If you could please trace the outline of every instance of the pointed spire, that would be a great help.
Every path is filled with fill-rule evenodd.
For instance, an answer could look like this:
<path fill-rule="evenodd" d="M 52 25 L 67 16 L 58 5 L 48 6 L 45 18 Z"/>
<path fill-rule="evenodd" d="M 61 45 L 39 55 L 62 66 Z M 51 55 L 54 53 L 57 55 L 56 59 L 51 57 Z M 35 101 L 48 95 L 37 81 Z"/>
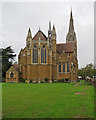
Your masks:
<path fill-rule="evenodd" d="M 28 31 L 27 37 L 32 37 L 31 34 L 31 32 L 30 27 Z"/>
<path fill-rule="evenodd" d="M 53 25 L 52 34 L 56 34 L 55 25 Z"/>
<path fill-rule="evenodd" d="M 72 6 L 71 9 L 70 20 L 73 20 L 72 10 Z"/>
<path fill-rule="evenodd" d="M 28 31 L 29 32 L 31 32 L 30 27 Z"/>
<path fill-rule="evenodd" d="M 74 26 L 73 21 L 72 8 L 71 9 L 70 18 L 69 31 L 69 32 L 74 31 Z"/>
<path fill-rule="evenodd" d="M 51 31 L 51 21 L 49 21 L 49 31 Z"/>

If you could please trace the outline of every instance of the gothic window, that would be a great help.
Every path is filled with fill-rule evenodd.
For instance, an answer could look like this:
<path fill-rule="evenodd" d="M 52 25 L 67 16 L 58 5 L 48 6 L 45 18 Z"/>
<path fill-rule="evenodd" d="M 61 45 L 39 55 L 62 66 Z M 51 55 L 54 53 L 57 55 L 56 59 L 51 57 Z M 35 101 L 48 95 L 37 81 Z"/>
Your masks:
<path fill-rule="evenodd" d="M 37 49 L 36 45 L 34 45 L 33 52 L 33 63 L 38 63 L 38 47 Z"/>
<path fill-rule="evenodd" d="M 14 78 L 14 75 L 12 71 L 10 74 L 10 78 Z"/>
<path fill-rule="evenodd" d="M 42 49 L 41 47 L 41 63 L 46 63 L 46 49 L 44 45 Z"/>
<path fill-rule="evenodd" d="M 67 64 L 67 72 L 71 71 L 69 69 L 69 64 Z"/>
<path fill-rule="evenodd" d="M 65 72 L 65 63 L 63 63 L 63 72 Z"/>
<path fill-rule="evenodd" d="M 59 63 L 58 68 L 58 72 L 61 72 L 61 63 Z"/>

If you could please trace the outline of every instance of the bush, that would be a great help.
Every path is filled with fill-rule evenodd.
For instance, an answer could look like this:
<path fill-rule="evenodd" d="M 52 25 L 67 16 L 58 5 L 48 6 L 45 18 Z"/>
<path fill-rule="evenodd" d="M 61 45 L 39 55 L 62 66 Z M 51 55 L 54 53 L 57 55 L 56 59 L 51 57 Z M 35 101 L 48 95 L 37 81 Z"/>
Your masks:
<path fill-rule="evenodd" d="M 25 84 L 26 79 L 22 79 L 22 83 L 23 81 Z"/>
<path fill-rule="evenodd" d="M 25 83 L 29 82 L 27 81 L 26 79 Z"/>
<path fill-rule="evenodd" d="M 44 83 L 43 79 L 42 81 L 41 79 L 41 83 Z"/>
<path fill-rule="evenodd" d="M 61 82 L 64 82 L 64 79 L 62 77 Z"/>
<path fill-rule="evenodd" d="M 48 78 L 45 78 L 45 82 L 48 82 Z"/>
<path fill-rule="evenodd" d="M 30 80 L 30 83 L 32 83 L 32 80 Z"/>
<path fill-rule="evenodd" d="M 66 78 L 65 81 L 68 82 L 69 80 L 69 78 Z"/>

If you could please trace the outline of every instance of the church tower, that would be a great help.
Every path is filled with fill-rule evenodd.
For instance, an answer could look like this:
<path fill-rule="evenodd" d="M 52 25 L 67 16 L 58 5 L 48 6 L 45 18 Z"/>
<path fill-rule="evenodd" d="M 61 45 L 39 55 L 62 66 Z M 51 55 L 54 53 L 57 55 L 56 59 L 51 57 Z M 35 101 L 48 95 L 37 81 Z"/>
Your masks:
<path fill-rule="evenodd" d="M 72 8 L 71 10 L 70 19 L 69 28 L 68 35 L 67 33 L 66 39 L 66 43 L 73 43 L 74 45 L 74 57 L 77 58 L 77 42 L 76 35 L 74 29 L 74 22 L 72 12 Z"/>
<path fill-rule="evenodd" d="M 78 71 L 78 66 L 77 53 L 77 40 L 76 35 L 74 29 L 74 22 L 72 13 L 72 9 L 71 8 L 70 20 L 69 25 L 69 29 L 68 33 L 66 37 L 66 43 L 70 43 L 73 44 L 74 48 L 73 57 L 73 62 L 71 64 L 71 80 L 75 81 L 76 79 L 77 81 L 77 76 L 78 76 L 76 71 Z"/>
<path fill-rule="evenodd" d="M 32 37 L 30 28 L 29 28 L 26 40 L 26 46 L 29 48 L 31 44 Z"/>

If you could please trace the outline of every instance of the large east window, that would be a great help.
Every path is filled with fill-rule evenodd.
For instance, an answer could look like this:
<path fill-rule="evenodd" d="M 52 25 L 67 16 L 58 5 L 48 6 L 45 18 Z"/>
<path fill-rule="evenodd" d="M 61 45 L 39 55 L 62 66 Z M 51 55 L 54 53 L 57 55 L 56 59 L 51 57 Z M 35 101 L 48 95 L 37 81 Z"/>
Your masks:
<path fill-rule="evenodd" d="M 36 45 L 34 45 L 33 52 L 33 63 L 38 63 L 38 47 L 37 49 Z"/>
<path fill-rule="evenodd" d="M 46 63 L 46 49 L 44 45 L 41 49 L 41 63 Z"/>

